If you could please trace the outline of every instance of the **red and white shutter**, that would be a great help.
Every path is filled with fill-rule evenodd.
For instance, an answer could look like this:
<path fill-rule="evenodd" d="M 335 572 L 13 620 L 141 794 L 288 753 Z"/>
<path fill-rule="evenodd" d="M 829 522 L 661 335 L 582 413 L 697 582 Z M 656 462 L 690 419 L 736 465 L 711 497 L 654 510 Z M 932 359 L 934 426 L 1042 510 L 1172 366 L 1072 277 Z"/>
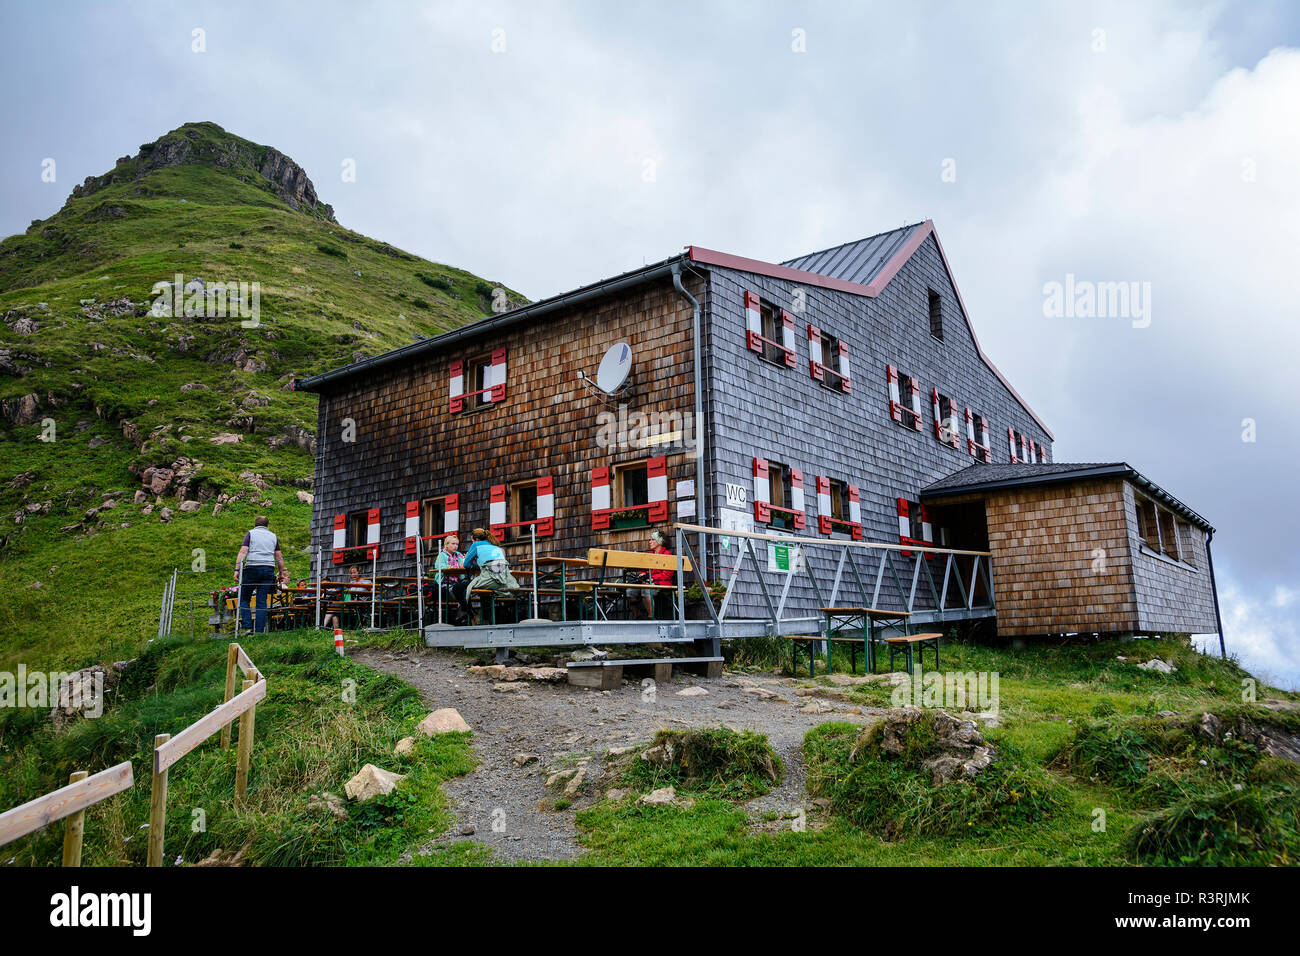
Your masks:
<path fill-rule="evenodd" d="M 831 534 L 833 530 L 832 521 L 832 508 L 830 492 L 830 479 L 826 476 L 816 476 L 815 480 L 817 500 L 818 520 L 818 529 L 821 534 Z"/>
<path fill-rule="evenodd" d="M 538 478 L 536 489 L 537 494 L 536 503 L 536 510 L 538 522 L 536 529 L 537 536 L 552 536 L 554 532 L 554 492 L 552 476 L 543 476 Z"/>
<path fill-rule="evenodd" d="M 458 413 L 464 411 L 464 361 L 457 360 L 451 363 L 450 370 L 449 399 L 449 409 L 451 413 Z"/>
<path fill-rule="evenodd" d="M 420 535 L 420 501 L 408 501 L 405 506 L 405 523 L 404 527 L 405 545 L 405 554 L 414 556 L 417 552 L 417 539 Z"/>
<path fill-rule="evenodd" d="M 807 328 L 810 359 L 809 365 L 811 378 L 825 382 L 824 358 L 822 349 L 821 332 L 819 328 L 813 325 L 809 324 Z"/>
<path fill-rule="evenodd" d="M 936 438 L 942 441 L 943 437 L 942 433 L 943 427 L 943 423 L 941 418 L 940 399 L 936 388 L 932 388 L 932 398 L 934 429 Z"/>
<path fill-rule="evenodd" d="M 507 348 L 503 346 L 493 350 L 491 359 L 490 390 L 486 398 L 492 402 L 499 402 L 504 401 L 506 394 L 507 362 Z"/>
<path fill-rule="evenodd" d="M 934 540 L 931 520 L 927 505 L 920 504 L 920 516 L 921 528 L 920 539 L 927 543 L 933 544 Z"/>
<path fill-rule="evenodd" d="M 791 493 L 791 505 L 794 512 L 794 527 L 798 530 L 804 530 L 806 526 L 806 517 L 803 474 L 801 470 L 791 469 L 790 473 Z"/>
<path fill-rule="evenodd" d="M 987 418 L 982 418 L 980 426 L 980 444 L 984 446 L 983 457 L 986 462 L 991 462 L 991 444 L 988 429 L 988 423 Z"/>
<path fill-rule="evenodd" d="M 1020 460 L 1027 462 L 1032 462 L 1032 460 L 1028 446 L 1028 440 L 1026 436 L 1022 434 L 1020 436 Z"/>
<path fill-rule="evenodd" d="M 380 539 L 380 508 L 372 508 L 368 510 L 366 540 L 367 547 L 366 552 L 366 559 L 371 560 L 376 557 L 377 549 Z"/>
<path fill-rule="evenodd" d="M 459 493 L 445 495 L 444 501 L 444 535 L 454 532 L 459 532 Z"/>
<path fill-rule="evenodd" d="M 837 342 L 839 365 L 839 386 L 842 392 L 847 393 L 851 392 L 850 375 L 849 349 L 846 342 L 841 340 Z"/>
<path fill-rule="evenodd" d="M 755 457 L 753 461 L 753 476 L 754 508 L 755 520 L 764 524 L 770 523 L 771 517 L 770 507 L 771 503 L 770 494 L 769 466 L 767 460 Z"/>
<path fill-rule="evenodd" d="M 851 527 L 851 535 L 854 540 L 862 540 L 860 494 L 858 486 L 847 485 L 849 521 Z"/>
<path fill-rule="evenodd" d="M 662 522 L 668 520 L 668 486 L 666 457 L 655 457 L 647 460 L 647 495 L 650 506 L 647 516 L 649 522 Z"/>
<path fill-rule="evenodd" d="M 915 430 L 922 431 L 921 395 L 919 383 L 914 378 L 910 380 L 910 402 L 913 413 L 913 426 Z"/>
<path fill-rule="evenodd" d="M 334 564 L 341 564 L 344 560 L 344 550 L 347 545 L 346 539 L 347 533 L 347 518 L 344 513 L 334 516 L 333 525 L 332 545 L 333 549 L 332 560 Z"/>
<path fill-rule="evenodd" d="M 949 405 L 949 416 L 948 420 L 949 440 L 949 444 L 955 448 L 959 448 L 961 441 L 961 428 L 958 410 L 954 402 L 950 400 Z"/>
<path fill-rule="evenodd" d="M 794 315 L 783 309 L 781 313 L 782 329 L 782 344 L 785 351 L 785 365 L 793 369 L 796 365 Z"/>
<path fill-rule="evenodd" d="M 759 297 L 754 292 L 746 291 L 744 295 L 744 300 L 746 316 L 746 344 L 748 349 L 759 353 L 763 353 L 762 330 L 762 317 Z"/>
<path fill-rule="evenodd" d="M 1042 463 L 1048 463 L 1047 450 L 1046 446 L 1040 446 L 1040 458 Z"/>
<path fill-rule="evenodd" d="M 592 469 L 592 496 L 593 530 L 609 529 L 609 512 L 611 505 L 610 470 L 606 465 Z"/>
<path fill-rule="evenodd" d="M 898 527 L 900 544 L 909 544 L 911 537 L 911 528 L 908 499 L 902 498 L 897 498 Z M 910 556 L 910 551 L 902 551 L 902 556 Z"/>
<path fill-rule="evenodd" d="M 901 398 L 899 388 L 898 373 L 896 367 L 892 365 L 887 365 L 887 379 L 891 418 L 897 422 L 902 422 Z"/>
<path fill-rule="evenodd" d="M 1014 463 L 1018 462 L 1017 446 L 1015 433 L 1013 427 L 1008 427 L 1007 432 L 1009 448 L 1010 461 Z"/>
<path fill-rule="evenodd" d="M 490 530 L 499 539 L 506 523 L 507 487 L 503 484 L 491 485 L 490 492 L 489 523 Z"/>
<path fill-rule="evenodd" d="M 973 415 L 971 410 L 968 406 L 965 410 L 965 418 L 968 452 L 972 457 L 976 457 L 977 451 L 975 445 L 975 436 Z"/>

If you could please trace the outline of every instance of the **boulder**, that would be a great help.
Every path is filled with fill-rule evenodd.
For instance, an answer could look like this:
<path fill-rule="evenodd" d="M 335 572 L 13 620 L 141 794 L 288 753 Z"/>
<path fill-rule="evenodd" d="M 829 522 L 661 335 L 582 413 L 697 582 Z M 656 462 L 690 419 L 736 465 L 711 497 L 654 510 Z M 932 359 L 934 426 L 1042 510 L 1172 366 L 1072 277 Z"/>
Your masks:
<path fill-rule="evenodd" d="M 432 712 L 418 725 L 418 729 L 427 736 L 433 736 L 437 734 L 453 732 L 470 732 L 471 729 L 456 709 L 452 708 L 442 708 Z"/>
<path fill-rule="evenodd" d="M 922 768 L 930 772 L 932 784 L 937 786 L 957 778 L 972 778 L 992 764 L 997 755 L 983 738 L 973 720 L 962 720 L 942 710 L 926 711 L 913 707 L 891 709 L 885 714 L 879 739 L 882 752 L 899 757 L 906 752 L 908 736 L 921 730 L 921 722 L 932 719 L 934 739 L 930 747 L 931 755 L 921 763 Z M 869 730 L 861 736 L 850 753 L 850 762 L 855 761 L 861 751 L 873 738 Z"/>
<path fill-rule="evenodd" d="M 355 776 L 345 783 L 344 789 L 348 798 L 360 801 L 368 800 L 376 796 L 388 794 L 404 779 L 405 775 L 393 773 L 371 764 L 366 764 Z"/>
<path fill-rule="evenodd" d="M 200 502 L 193 500 L 187 500 L 180 503 L 177 509 L 183 513 L 191 513 L 199 511 L 203 506 Z"/>
<path fill-rule="evenodd" d="M 670 786 L 658 789 L 644 795 L 637 800 L 637 804 L 650 805 L 672 805 L 677 803 L 677 796 L 674 787 Z"/>
<path fill-rule="evenodd" d="M 310 505 L 313 504 L 314 497 L 312 493 L 300 490 L 295 492 L 296 499 L 302 503 Z"/>
<path fill-rule="evenodd" d="M 1170 674 L 1178 670 L 1175 666 L 1159 658 L 1153 658 L 1149 660 L 1135 665 L 1140 669 L 1163 674 Z"/>
<path fill-rule="evenodd" d="M 408 736 L 399 740 L 395 747 L 394 754 L 398 756 L 409 756 L 414 750 L 415 742 L 415 738 Z"/>
<path fill-rule="evenodd" d="M 707 696 L 708 692 L 705 688 L 697 686 L 692 686 L 683 689 L 676 692 L 676 696 L 683 697 L 698 697 Z"/>

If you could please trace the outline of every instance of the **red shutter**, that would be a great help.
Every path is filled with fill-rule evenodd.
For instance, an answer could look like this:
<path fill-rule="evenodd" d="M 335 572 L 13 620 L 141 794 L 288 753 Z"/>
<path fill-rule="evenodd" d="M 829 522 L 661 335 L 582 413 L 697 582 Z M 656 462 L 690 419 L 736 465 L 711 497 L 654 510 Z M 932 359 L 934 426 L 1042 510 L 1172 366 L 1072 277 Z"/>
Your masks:
<path fill-rule="evenodd" d="M 457 360 L 451 363 L 449 388 L 450 400 L 449 409 L 451 413 L 461 413 L 464 409 L 464 400 L 463 395 L 465 391 L 464 370 L 464 361 Z"/>
<path fill-rule="evenodd" d="M 610 482 L 610 470 L 608 466 L 602 466 L 592 469 L 592 524 L 593 530 L 607 530 L 610 525 L 609 513 L 611 505 Z"/>
<path fill-rule="evenodd" d="M 650 507 L 647 514 L 647 520 L 652 523 L 668 521 L 667 478 L 666 456 L 647 459 L 647 481 Z M 655 487 L 658 483 L 663 485 L 662 493 L 666 497 L 656 498 Z M 663 482 L 655 482 L 656 478 L 663 479 Z"/>
<path fill-rule="evenodd" d="M 913 411 L 912 420 L 913 428 L 918 431 L 922 431 L 922 416 L 920 410 L 920 388 L 919 383 L 914 377 L 910 381 L 910 404 Z"/>
<path fill-rule="evenodd" d="M 822 352 L 821 329 L 809 323 L 808 328 L 808 337 L 810 360 L 809 365 L 811 377 L 818 381 L 825 382 L 825 370 L 824 366 L 825 358 Z"/>
<path fill-rule="evenodd" d="M 414 556 L 417 552 L 417 538 L 419 534 L 420 501 L 408 501 L 405 506 L 406 530 L 410 530 L 411 518 L 416 520 L 416 535 L 412 536 L 408 534 L 405 538 L 405 554 Z"/>
<path fill-rule="evenodd" d="M 343 549 L 346 545 L 346 537 L 347 519 L 346 514 L 337 514 L 333 519 L 332 564 L 340 564 L 344 562 L 344 553 Z"/>
<path fill-rule="evenodd" d="M 848 489 L 850 530 L 853 540 L 862 540 L 860 494 L 858 486 L 849 484 Z"/>
<path fill-rule="evenodd" d="M 744 305 L 746 317 L 746 345 L 749 350 L 763 354 L 761 307 L 759 297 L 754 292 L 744 291 Z"/>
<path fill-rule="evenodd" d="M 816 491 L 818 502 L 818 531 L 822 534 L 833 534 L 832 518 L 830 504 L 830 480 L 828 476 L 816 476 Z"/>
<path fill-rule="evenodd" d="M 895 421 L 901 423 L 902 419 L 901 395 L 899 391 L 898 373 L 896 367 L 892 365 L 887 365 L 887 389 L 891 418 Z"/>
<path fill-rule="evenodd" d="M 899 544 L 911 544 L 911 526 L 909 512 L 909 501 L 904 498 L 896 498 L 899 530 Z M 911 551 L 904 551 L 900 552 L 903 557 L 911 557 Z"/>
<path fill-rule="evenodd" d="M 839 386 L 842 392 L 847 393 L 851 392 L 849 356 L 849 350 L 846 342 L 841 339 L 838 343 L 839 367 L 839 377 L 838 375 Z"/>
<path fill-rule="evenodd" d="M 942 424 L 940 398 L 936 388 L 932 388 L 932 406 L 935 436 L 938 440 L 942 441 Z"/>
<path fill-rule="evenodd" d="M 795 369 L 796 363 L 794 320 L 793 315 L 785 310 L 781 310 L 782 330 L 782 345 L 784 352 L 784 360 L 787 367 Z"/>
<path fill-rule="evenodd" d="M 792 510 L 795 512 L 793 516 L 795 530 L 804 530 L 806 526 L 806 503 L 804 493 L 803 474 L 801 470 L 791 468 L 790 473 L 791 499 Z"/>
<path fill-rule="evenodd" d="M 493 403 L 504 401 L 506 394 L 506 373 L 507 347 L 503 346 L 492 350 L 492 362 L 493 384 L 491 388 L 490 398 Z"/>
<path fill-rule="evenodd" d="M 769 465 L 766 459 L 755 457 L 753 461 L 754 495 L 754 508 L 755 520 L 762 524 L 769 524 L 771 519 L 770 504 L 770 488 Z"/>
<path fill-rule="evenodd" d="M 367 521 L 367 545 L 376 545 L 366 549 L 365 556 L 366 560 L 373 560 L 377 557 L 381 508 L 368 508 Z"/>
<path fill-rule="evenodd" d="M 1007 431 L 1010 453 L 1010 459 L 1011 463 L 1015 463 L 1019 461 L 1017 453 L 1017 446 L 1015 433 L 1013 427 L 1008 427 Z"/>
<path fill-rule="evenodd" d="M 507 490 L 505 484 L 491 485 L 490 495 L 489 529 L 494 536 L 501 540 L 505 530 Z"/>

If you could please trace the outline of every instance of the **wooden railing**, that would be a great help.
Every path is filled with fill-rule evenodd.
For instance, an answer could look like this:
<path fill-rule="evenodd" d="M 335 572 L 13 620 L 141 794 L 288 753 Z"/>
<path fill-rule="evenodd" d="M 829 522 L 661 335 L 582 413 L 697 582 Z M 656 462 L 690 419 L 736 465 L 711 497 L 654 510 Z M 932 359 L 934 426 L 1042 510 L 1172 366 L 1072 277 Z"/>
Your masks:
<path fill-rule="evenodd" d="M 230 747 L 230 725 L 238 719 L 240 726 L 235 784 L 235 803 L 238 808 L 245 805 L 253 744 L 255 707 L 266 695 L 266 682 L 239 644 L 229 644 L 223 703 L 175 735 L 158 734 L 154 741 L 147 865 L 162 866 L 169 768 L 220 729 L 222 749 Z M 126 761 L 88 777 L 86 771 L 73 771 L 69 785 L 0 814 L 0 845 L 16 840 L 66 817 L 62 865 L 80 866 L 85 809 L 134 786 L 131 761 Z M 233 693 L 237 669 L 245 677 L 240 694 Z"/>

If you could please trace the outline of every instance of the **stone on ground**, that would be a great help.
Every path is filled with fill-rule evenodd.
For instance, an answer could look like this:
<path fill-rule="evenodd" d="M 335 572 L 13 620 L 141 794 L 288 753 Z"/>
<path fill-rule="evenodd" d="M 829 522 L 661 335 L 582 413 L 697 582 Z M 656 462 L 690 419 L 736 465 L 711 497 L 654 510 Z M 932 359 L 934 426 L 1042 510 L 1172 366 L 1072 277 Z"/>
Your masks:
<path fill-rule="evenodd" d="M 418 729 L 427 736 L 433 736 L 437 734 L 453 732 L 469 732 L 470 728 L 455 708 L 442 708 L 432 712 L 418 725 Z"/>
<path fill-rule="evenodd" d="M 352 778 L 346 782 L 344 789 L 349 799 L 364 801 L 380 795 L 389 794 L 406 775 L 393 773 L 371 764 L 367 764 Z"/>

